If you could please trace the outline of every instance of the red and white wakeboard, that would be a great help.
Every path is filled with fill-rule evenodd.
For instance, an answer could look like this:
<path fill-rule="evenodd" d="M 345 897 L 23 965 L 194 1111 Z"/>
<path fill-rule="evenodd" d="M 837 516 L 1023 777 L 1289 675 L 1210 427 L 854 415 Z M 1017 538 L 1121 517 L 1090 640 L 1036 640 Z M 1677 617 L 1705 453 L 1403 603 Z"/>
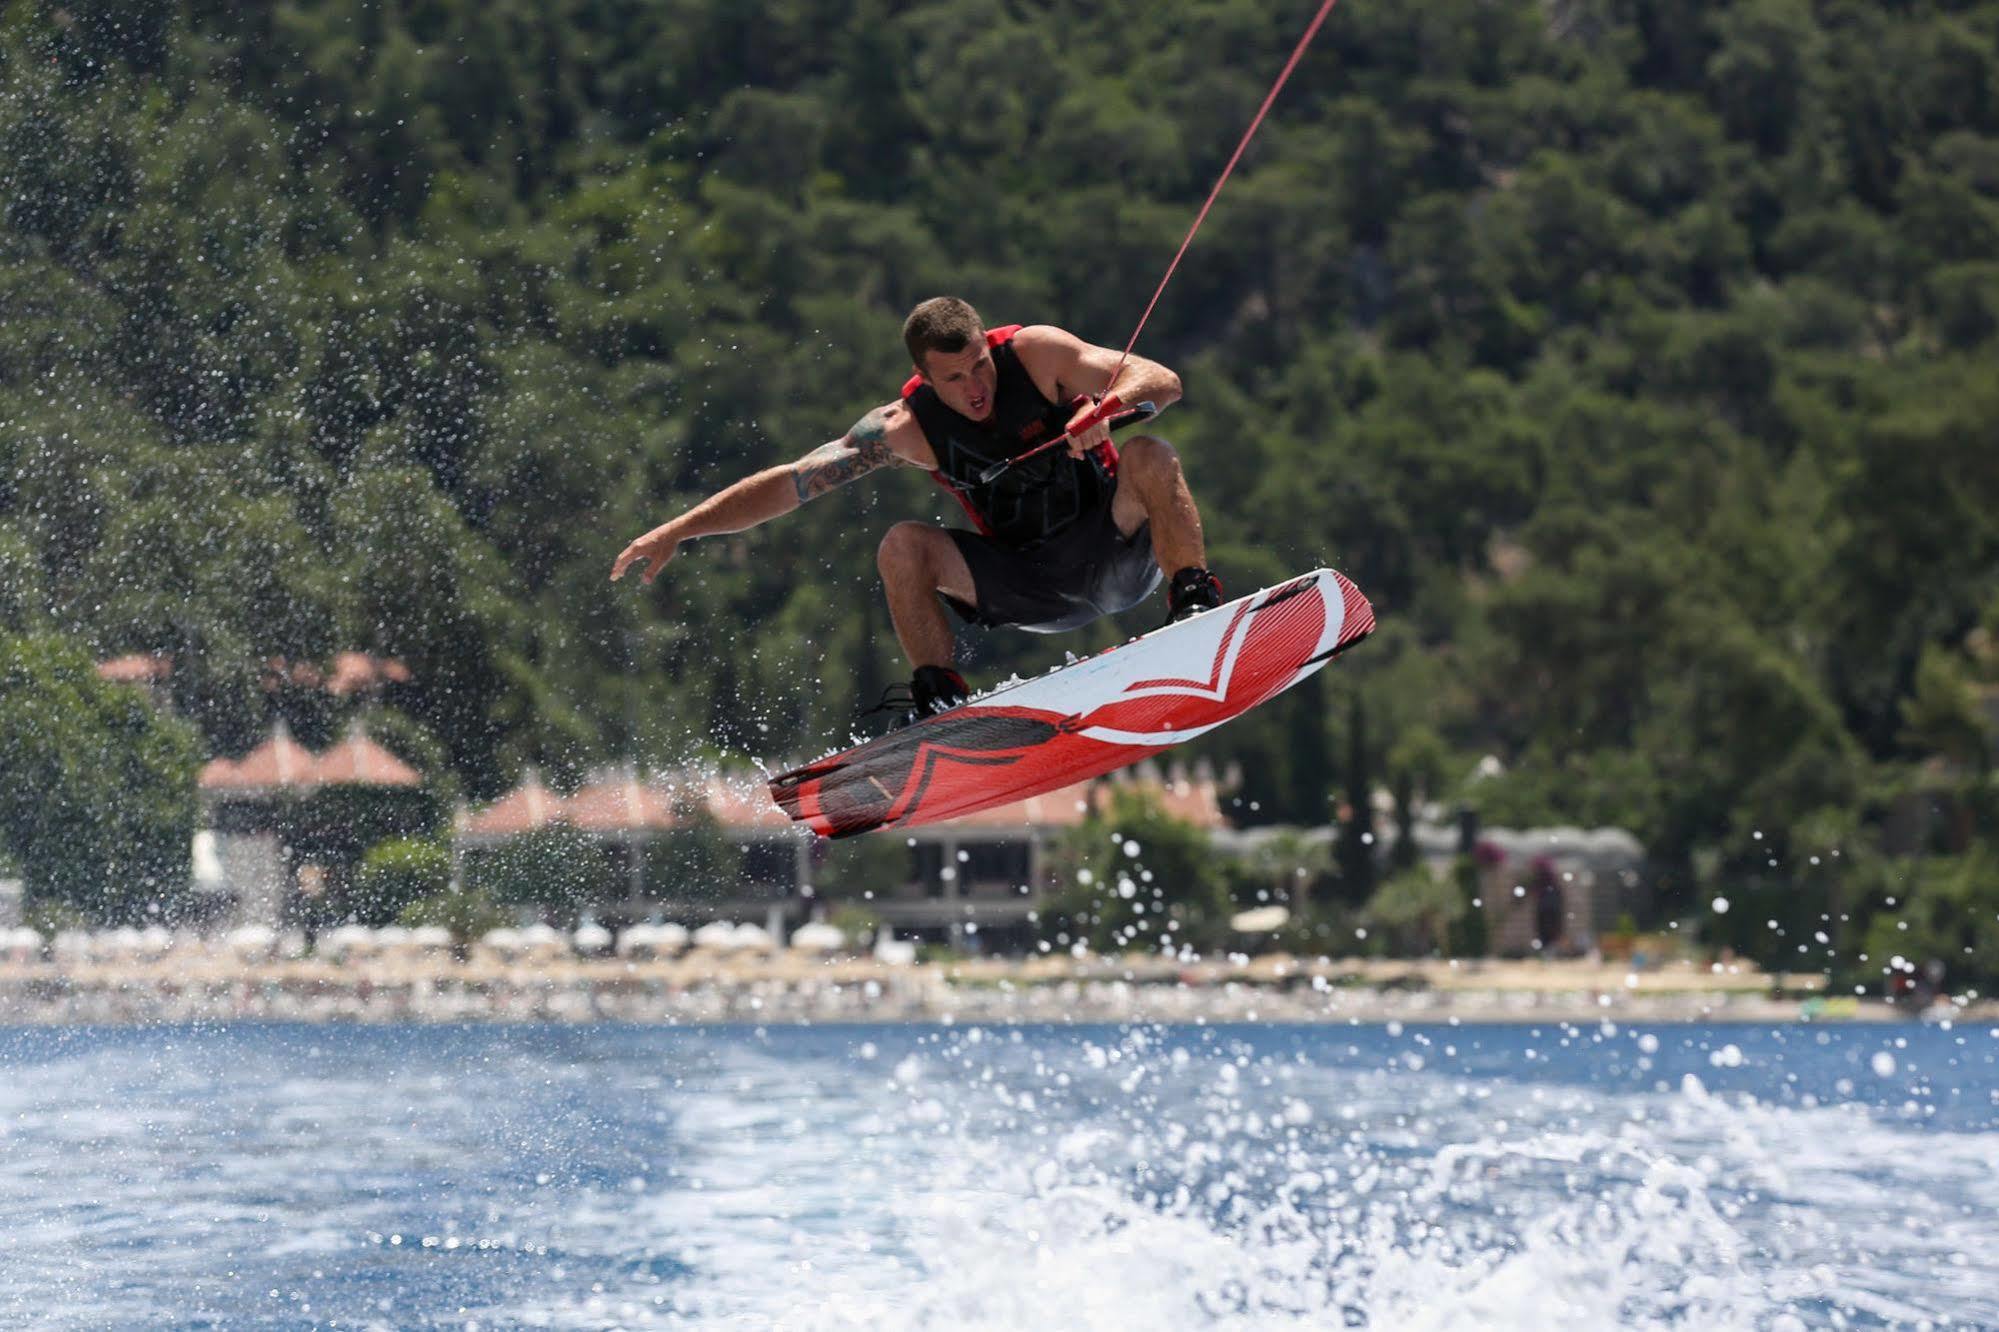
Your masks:
<path fill-rule="evenodd" d="M 881 828 L 932 823 L 1027 798 L 1112 771 L 1204 734 L 1296 684 L 1374 629 L 1373 608 L 1349 579 L 1322 568 L 1026 681 L 1008 685 L 964 705 L 770 779 L 770 795 L 786 814 L 824 836 L 845 837 Z"/>

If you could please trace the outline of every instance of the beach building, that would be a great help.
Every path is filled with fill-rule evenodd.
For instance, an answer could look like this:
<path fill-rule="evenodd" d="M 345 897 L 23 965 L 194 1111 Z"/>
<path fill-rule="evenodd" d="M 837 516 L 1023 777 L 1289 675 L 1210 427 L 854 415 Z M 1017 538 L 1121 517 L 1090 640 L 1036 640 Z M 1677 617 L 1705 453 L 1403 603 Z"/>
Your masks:
<path fill-rule="evenodd" d="M 1644 849 L 1632 833 L 1613 827 L 1591 829 L 1557 826 L 1522 830 L 1491 828 L 1480 831 L 1473 853 L 1494 954 L 1519 957 L 1535 952 L 1583 953 L 1599 946 L 1600 939 L 1616 930 L 1620 918 L 1645 919 L 1651 906 L 1644 869 Z"/>
<path fill-rule="evenodd" d="M 299 744 L 281 719 L 264 740 L 239 759 L 214 758 L 201 768 L 197 781 L 203 830 L 197 835 L 197 884 L 213 902 L 212 913 L 236 925 L 277 925 L 301 899 L 320 896 L 332 876 L 344 871 L 378 837 L 422 829 L 429 819 L 422 775 L 373 739 L 356 722 L 339 742 L 318 754 Z"/>
<path fill-rule="evenodd" d="M 595 772 L 572 794 L 553 791 L 533 769 L 515 788 L 481 810 L 461 805 L 454 819 L 454 873 L 459 882 L 476 885 L 495 876 L 490 871 L 532 839 L 571 838 L 575 855 L 588 857 L 566 889 L 582 898 L 569 904 L 612 922 L 638 921 L 663 912 L 692 921 L 715 919 L 765 920 L 792 914 L 788 905 L 806 881 L 807 842 L 763 795 L 762 786 L 711 775 L 680 775 L 642 779 L 629 767 Z"/>
<path fill-rule="evenodd" d="M 1500 956 L 1529 956 L 1543 951 L 1579 955 L 1599 946 L 1604 936 L 1618 932 L 1620 920 L 1649 920 L 1652 903 L 1643 847 L 1632 833 L 1616 827 L 1590 829 L 1562 826 L 1524 829 L 1480 828 L 1475 813 L 1429 804 L 1418 809 L 1408 829 L 1414 848 L 1407 860 L 1440 880 L 1451 879 L 1468 858 L 1475 870 L 1491 953 Z M 1309 828 L 1266 826 L 1217 832 L 1216 848 L 1241 860 L 1298 867 L 1295 883 L 1273 883 L 1281 901 L 1295 908 L 1310 898 L 1313 879 L 1306 866 L 1329 873 L 1336 862 L 1340 828 L 1331 825 Z M 1376 807 L 1373 850 L 1378 872 L 1384 876 L 1397 861 L 1402 830 L 1390 801 Z"/>
<path fill-rule="evenodd" d="M 264 662 L 258 680 L 275 721 L 265 738 L 241 757 L 213 757 L 199 772 L 200 823 L 191 851 L 195 920 L 274 927 L 305 897 L 311 898 L 339 879 L 377 839 L 405 832 L 434 831 L 437 816 L 421 774 L 367 735 L 363 718 L 398 689 L 414 682 L 411 670 L 395 658 L 348 649 L 321 663 L 275 657 Z M 99 678 L 140 688 L 162 711 L 173 711 L 178 662 L 170 652 L 125 654 L 96 663 Z M 293 724 L 323 749 L 300 743 Z"/>
<path fill-rule="evenodd" d="M 1032 918 L 1059 887 L 1050 854 L 1056 842 L 1101 807 L 1115 790 L 1133 787 L 1146 791 L 1170 815 L 1213 834 L 1227 828 L 1218 785 L 1209 767 L 1160 766 L 1150 760 L 1135 767 L 990 810 L 910 831 L 905 837 L 910 853 L 906 875 L 890 896 L 869 905 L 905 937 L 945 939 L 961 947 L 976 938 L 984 948 L 1001 950 L 1030 947 L 1033 941 Z"/>
<path fill-rule="evenodd" d="M 596 772 L 572 795 L 551 790 L 535 772 L 483 810 L 460 808 L 454 838 L 463 882 L 477 882 L 481 858 L 498 857 L 529 836 L 570 837 L 597 856 L 587 908 L 597 919 L 619 923 L 658 917 L 690 925 L 716 919 L 762 922 L 775 934 L 843 902 L 862 906 L 901 937 L 1003 940 L 1020 933 L 1054 886 L 1048 854 L 1056 838 L 1088 817 L 1107 791 L 1121 784 L 1145 785 L 1173 815 L 1213 830 L 1226 826 L 1213 774 L 1141 765 L 1137 771 L 1078 785 L 944 823 L 842 843 L 828 843 L 797 828 L 770 802 L 763 780 L 751 775 L 667 774 L 641 780 L 632 768 Z"/>

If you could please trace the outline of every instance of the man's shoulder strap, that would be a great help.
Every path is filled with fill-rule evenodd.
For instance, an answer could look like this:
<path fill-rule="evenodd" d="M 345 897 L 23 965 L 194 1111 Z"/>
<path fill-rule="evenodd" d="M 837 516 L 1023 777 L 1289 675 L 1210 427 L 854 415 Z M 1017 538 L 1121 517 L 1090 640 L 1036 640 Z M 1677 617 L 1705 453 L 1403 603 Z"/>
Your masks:
<path fill-rule="evenodd" d="M 1018 323 L 985 330 L 985 336 L 988 347 L 997 347 L 1012 340 L 1023 326 Z M 920 373 L 907 378 L 901 390 L 900 397 L 906 400 L 918 391 L 926 382 Z"/>

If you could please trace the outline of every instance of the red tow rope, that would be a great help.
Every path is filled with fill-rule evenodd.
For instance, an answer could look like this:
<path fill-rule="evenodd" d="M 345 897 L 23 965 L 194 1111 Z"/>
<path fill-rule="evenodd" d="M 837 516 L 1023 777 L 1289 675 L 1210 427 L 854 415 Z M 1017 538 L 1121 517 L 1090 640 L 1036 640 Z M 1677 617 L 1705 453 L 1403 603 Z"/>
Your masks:
<path fill-rule="evenodd" d="M 1136 326 L 1109 380 L 1114 384 L 1158 301 L 1233 170 L 1263 121 L 1276 98 L 1335 5 L 1336 0 L 1324 0 L 1274 82 L 1199 211 Z"/>
<path fill-rule="evenodd" d="M 1338 0 L 1324 0 L 1296 45 L 1220 174 L 1148 303 L 1108 381 L 1114 384 L 1156 305 L 1233 170 L 1268 113 L 1275 100 Z M 1097 410 L 1082 428 L 1087 428 L 1123 411 L 1124 406 L 1114 393 L 1108 393 L 1097 402 Z M 1066 441 L 1068 435 L 1058 435 L 1044 443 L 1006 460 L 992 471 L 995 475 L 1010 466 Z"/>

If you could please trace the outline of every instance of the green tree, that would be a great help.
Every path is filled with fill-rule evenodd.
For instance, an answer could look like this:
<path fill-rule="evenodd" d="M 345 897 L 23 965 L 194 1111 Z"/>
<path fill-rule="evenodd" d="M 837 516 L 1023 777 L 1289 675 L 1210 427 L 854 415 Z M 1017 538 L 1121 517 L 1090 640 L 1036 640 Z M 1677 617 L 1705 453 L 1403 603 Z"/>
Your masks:
<path fill-rule="evenodd" d="M 361 861 L 348 899 L 351 912 L 363 924 L 378 925 L 397 920 L 414 904 L 446 893 L 451 875 L 451 854 L 447 845 L 427 839 L 403 837 L 382 841 L 370 848 Z"/>
<path fill-rule="evenodd" d="M 445 928 L 451 932 L 456 948 L 463 954 L 468 945 L 490 932 L 507 926 L 512 922 L 513 914 L 495 901 L 489 893 L 477 888 L 458 888 L 413 900 L 403 907 L 396 918 L 396 923 L 411 928 L 430 926 Z"/>
<path fill-rule="evenodd" d="M 467 891 L 485 896 L 502 908 L 547 910 L 569 920 L 594 902 L 621 899 L 626 885 L 606 847 L 596 839 L 564 824 L 552 824 L 544 828 L 521 834 L 467 856 L 465 874 Z"/>
<path fill-rule="evenodd" d="M 9 780 L 0 789 L 0 836 L 21 867 L 29 900 L 50 900 L 80 910 L 99 923 L 126 923 L 150 917 L 171 919 L 187 903 L 191 846 L 196 816 L 195 779 L 200 750 L 192 727 L 156 711 L 138 690 L 100 681 L 89 656 L 58 636 L 0 634 L 0 752 L 7 756 Z"/>
<path fill-rule="evenodd" d="M 1986 846 L 1969 855 L 1920 859 L 1896 870 L 1895 904 L 1880 906 L 1865 929 L 1864 950 L 1869 958 L 1863 972 L 1879 981 L 1898 956 L 1916 970 L 1934 960 L 1943 963 L 1947 984 L 1953 993 L 1969 988 L 1984 990 L 1999 980 L 1999 861 Z"/>
<path fill-rule="evenodd" d="M 1345 807 L 1339 820 L 1337 859 L 1342 897 L 1351 904 L 1365 903 L 1373 898 L 1378 876 L 1372 798 L 1372 771 L 1365 713 L 1360 692 L 1356 689 L 1350 697 L 1347 742 Z"/>
<path fill-rule="evenodd" d="M 1185 945 L 1206 948 L 1226 937 L 1231 908 L 1223 868 L 1204 833 L 1170 816 L 1142 789 L 1113 787 L 1106 806 L 1063 837 L 1054 860 L 1064 886 L 1041 912 L 1039 927 L 1044 939 L 1062 946 L 1080 942 L 1095 951 L 1107 953 Z"/>
<path fill-rule="evenodd" d="M 1977 697 L 1961 661 L 1938 644 L 1927 645 L 1918 661 L 1911 693 L 1902 700 L 1902 742 L 1918 752 L 1939 754 L 1984 775 L 1993 767 L 1994 738 L 1990 724 L 1978 709 Z"/>
<path fill-rule="evenodd" d="M 678 826 L 646 842 L 644 850 L 647 894 L 656 898 L 687 901 L 711 901 L 734 894 L 740 881 L 744 848 L 734 842 L 706 806 L 689 802 L 678 809 Z"/>
<path fill-rule="evenodd" d="M 1469 856 L 1459 856 L 1452 863 L 1450 876 L 1462 908 L 1448 931 L 1445 944 L 1448 956 L 1462 958 L 1482 958 L 1489 954 L 1491 947 L 1489 926 L 1481 895 L 1479 870 L 1475 860 Z"/>
<path fill-rule="evenodd" d="M 1371 924 L 1388 933 L 1393 947 L 1403 955 L 1430 955 L 1448 949 L 1453 939 L 1453 927 L 1471 910 L 1455 877 L 1439 877 L 1421 866 L 1402 871 L 1384 880 L 1369 899 L 1363 915 Z"/>
<path fill-rule="evenodd" d="M 214 752 L 237 753 L 266 727 L 265 663 L 359 646 L 401 657 L 416 678 L 388 692 L 384 726 L 442 759 L 456 788 L 488 795 L 529 762 L 563 775 L 634 756 L 800 758 L 853 723 L 854 699 L 893 662 L 871 554 L 889 520 L 947 514 L 922 477 L 889 475 L 758 531 L 701 544 L 649 590 L 603 580 L 622 541 L 739 475 L 801 454 L 892 393 L 906 371 L 894 331 L 913 300 L 955 289 L 997 320 L 1054 320 L 1106 345 L 1121 341 L 1290 41 L 1255 5 L 1111 6 L 1093 44 L 1059 41 L 1059 7 L 1028 4 L 967 33 L 942 0 L 856 15 L 841 6 L 332 0 L 317 5 L 15 6 L 0 23 L 0 155 L 9 164 L 0 235 L 0 626 L 62 635 L 93 653 L 172 652 L 172 701 Z M 1951 669 L 1990 684 L 1966 637 L 1999 593 L 1991 384 L 1999 384 L 1999 132 L 1991 6 L 1744 0 L 1713 6 L 1441 0 L 1351 13 L 1323 30 L 1309 59 L 1340 76 L 1294 79 L 1154 314 L 1139 349 L 1182 370 L 1190 396 L 1161 423 L 1186 458 L 1217 566 L 1240 589 L 1330 562 L 1374 597 L 1383 630 L 1340 669 L 1367 697 L 1368 765 L 1400 793 L 1396 746 L 1417 727 L 1509 769 L 1477 798 L 1506 817 L 1625 823 L 1647 840 L 1683 908 L 1700 873 L 1757 875 L 1807 904 L 1841 888 L 1783 845 L 1832 810 L 1871 841 L 1911 747 L 1975 748 Z M 1243 820 L 1314 819 L 1347 726 L 1301 692 L 1200 741 L 1202 757 L 1244 770 Z M 1153 608 L 1065 640 L 968 633 L 964 649 L 984 679 L 1037 670 L 1145 626 Z M 1947 801 L 1977 810 L 1989 784 L 1973 775 Z"/>

